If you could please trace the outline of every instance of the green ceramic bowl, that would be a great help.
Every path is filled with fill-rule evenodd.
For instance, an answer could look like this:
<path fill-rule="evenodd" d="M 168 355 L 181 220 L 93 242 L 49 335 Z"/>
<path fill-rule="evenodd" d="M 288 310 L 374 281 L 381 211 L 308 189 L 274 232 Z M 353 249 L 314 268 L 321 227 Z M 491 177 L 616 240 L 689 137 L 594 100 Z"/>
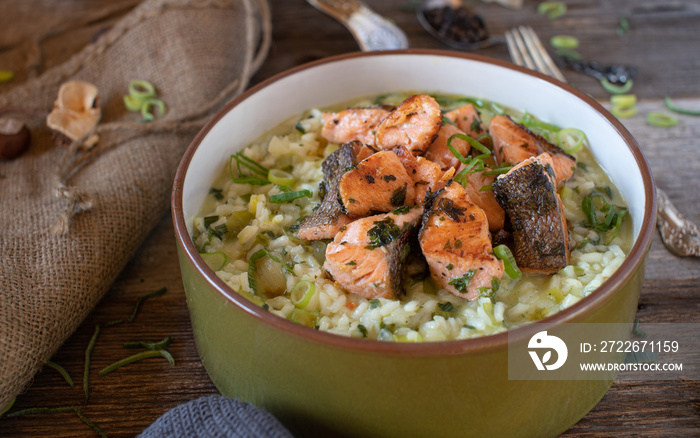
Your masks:
<path fill-rule="evenodd" d="M 228 288 L 201 260 L 192 241 L 192 219 L 200 207 L 218 169 L 231 153 L 241 149 L 264 131 L 309 108 L 322 107 L 362 96 L 405 90 L 426 90 L 484 97 L 529 112 L 552 123 L 578 127 L 587 133 L 595 155 L 626 199 L 633 222 L 634 244 L 625 262 L 596 292 L 544 321 L 552 332 L 571 323 L 633 323 L 644 274 L 644 266 L 654 227 L 656 203 L 650 170 L 631 134 L 593 99 L 562 83 L 501 61 L 455 52 L 427 50 L 412 50 L 395 52 L 357 53 L 330 58 L 291 69 L 254 87 L 221 110 L 194 139 L 179 166 L 172 194 L 172 209 L 184 285 L 197 347 L 207 372 L 222 394 L 251 402 L 271 412 L 298 436 L 414 437 L 469 436 L 556 436 L 578 421 L 603 397 L 613 380 L 508 380 L 508 348 L 524 347 L 541 326 L 533 324 L 496 335 L 461 341 L 415 344 L 389 343 L 337 336 L 298 325 L 264 311 Z"/>

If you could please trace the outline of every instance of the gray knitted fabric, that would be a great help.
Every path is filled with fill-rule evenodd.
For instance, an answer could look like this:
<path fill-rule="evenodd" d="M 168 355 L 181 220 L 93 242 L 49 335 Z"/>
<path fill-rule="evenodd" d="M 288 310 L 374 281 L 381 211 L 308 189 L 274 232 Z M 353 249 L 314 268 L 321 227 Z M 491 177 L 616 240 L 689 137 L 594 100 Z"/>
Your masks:
<path fill-rule="evenodd" d="M 221 396 L 215 395 L 196 399 L 176 407 L 167 412 L 140 434 L 139 438 L 173 437 L 192 438 L 198 437 L 247 438 L 293 438 L 290 432 L 276 419 L 270 414 L 250 404 Z"/>

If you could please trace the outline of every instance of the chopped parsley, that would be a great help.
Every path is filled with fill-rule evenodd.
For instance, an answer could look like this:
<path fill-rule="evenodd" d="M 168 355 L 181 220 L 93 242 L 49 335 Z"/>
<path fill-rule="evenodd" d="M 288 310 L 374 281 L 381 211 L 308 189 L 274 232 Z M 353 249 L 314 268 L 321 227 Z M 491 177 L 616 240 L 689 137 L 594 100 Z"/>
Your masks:
<path fill-rule="evenodd" d="M 396 207 L 404 205 L 406 199 L 407 187 L 407 183 L 404 183 L 404 185 L 394 190 L 391 197 L 390 201 L 391 205 Z"/>
<path fill-rule="evenodd" d="M 383 220 L 374 222 L 374 226 L 367 233 L 370 243 L 364 248 L 369 249 L 375 249 L 387 245 L 397 239 L 401 236 L 401 230 L 390 217 L 383 219 Z"/>
<path fill-rule="evenodd" d="M 381 306 L 381 303 L 379 299 L 373 299 L 369 301 L 369 309 L 373 309 L 377 308 Z"/>
<path fill-rule="evenodd" d="M 450 313 L 454 313 L 457 310 L 453 303 L 449 302 L 439 303 L 438 306 L 442 311 Z"/>
<path fill-rule="evenodd" d="M 221 189 L 211 188 L 209 192 L 216 200 L 222 200 L 223 198 L 223 190 Z"/>
<path fill-rule="evenodd" d="M 459 292 L 464 292 L 467 288 L 472 279 L 476 272 L 476 268 L 468 271 L 463 276 L 454 278 L 447 284 L 454 286 Z"/>
<path fill-rule="evenodd" d="M 367 334 L 368 334 L 366 327 L 359 323 L 357 327 L 359 332 L 361 333 L 363 338 L 367 338 Z"/>

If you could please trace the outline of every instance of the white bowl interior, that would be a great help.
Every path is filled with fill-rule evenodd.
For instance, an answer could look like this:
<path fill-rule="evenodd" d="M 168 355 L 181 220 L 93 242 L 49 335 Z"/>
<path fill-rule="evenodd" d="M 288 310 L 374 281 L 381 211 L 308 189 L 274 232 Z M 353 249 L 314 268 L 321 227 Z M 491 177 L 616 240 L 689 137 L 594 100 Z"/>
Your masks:
<path fill-rule="evenodd" d="M 465 58 L 424 54 L 384 54 L 380 56 L 352 57 L 316 65 L 282 77 L 244 99 L 221 118 L 201 141 L 190 162 L 183 185 L 183 211 L 190 235 L 192 235 L 192 217 L 196 215 L 218 172 L 229 156 L 290 117 L 311 108 L 328 106 L 359 97 L 397 91 L 427 91 L 465 95 L 484 98 L 530 113 L 543 120 L 564 127 L 573 127 L 583 130 L 589 139 L 593 153 L 626 200 L 633 220 L 633 235 L 636 241 L 640 231 L 645 208 L 644 183 L 634 156 L 615 126 L 593 107 L 583 100 L 551 82 L 498 65 Z"/>

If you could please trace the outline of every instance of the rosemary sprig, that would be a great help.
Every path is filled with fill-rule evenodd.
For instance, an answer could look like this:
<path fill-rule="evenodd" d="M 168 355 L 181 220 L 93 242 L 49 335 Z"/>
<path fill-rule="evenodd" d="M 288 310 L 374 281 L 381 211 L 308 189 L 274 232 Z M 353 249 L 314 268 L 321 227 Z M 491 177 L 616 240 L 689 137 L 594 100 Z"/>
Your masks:
<path fill-rule="evenodd" d="M 78 407 L 72 406 L 63 406 L 65 407 L 48 408 L 44 407 L 32 408 L 17 411 L 7 414 L 7 418 L 15 417 L 24 415 L 39 414 L 54 413 L 73 412 L 85 423 L 94 429 L 99 436 L 103 438 L 107 438 L 107 436 L 98 425 L 87 418 Z"/>
<path fill-rule="evenodd" d="M 65 369 L 61 366 L 51 361 L 46 361 L 46 365 L 55 370 L 62 376 L 71 387 L 74 387 L 74 383 L 72 379 Z"/>
<path fill-rule="evenodd" d="M 166 359 L 171 365 L 175 365 L 175 362 L 171 354 L 165 350 L 151 350 L 138 353 L 123 359 L 112 364 L 99 371 L 98 374 L 99 376 L 103 376 L 121 367 L 140 360 L 156 357 L 160 356 Z"/>
<path fill-rule="evenodd" d="M 172 339 L 169 335 L 161 341 L 156 343 L 152 342 L 144 341 L 129 342 L 122 345 L 127 349 L 142 348 L 153 351 L 158 350 L 163 350 L 167 348 L 171 343 Z"/>
<path fill-rule="evenodd" d="M 91 339 L 86 349 L 85 354 L 84 372 L 83 377 L 83 381 L 84 403 L 87 404 L 89 397 L 89 373 L 91 357 L 91 354 L 95 346 L 96 342 L 101 330 L 101 325 L 97 323 L 95 330 Z"/>

